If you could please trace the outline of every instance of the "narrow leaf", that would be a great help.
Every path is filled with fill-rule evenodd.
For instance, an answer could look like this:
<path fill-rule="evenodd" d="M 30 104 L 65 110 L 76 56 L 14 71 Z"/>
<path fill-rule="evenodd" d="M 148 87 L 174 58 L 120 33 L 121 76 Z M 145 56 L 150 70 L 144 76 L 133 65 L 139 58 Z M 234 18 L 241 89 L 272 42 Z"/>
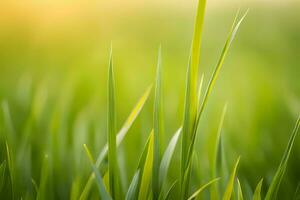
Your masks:
<path fill-rule="evenodd" d="M 259 183 L 257 185 L 254 193 L 253 196 L 252 200 L 261 200 L 261 189 L 263 181 L 263 179 L 261 179 Z"/>
<path fill-rule="evenodd" d="M 47 195 L 46 186 L 48 178 L 48 155 L 45 155 L 41 171 L 39 187 L 38 189 L 37 198 L 38 200 L 42 199 L 46 199 Z"/>
<path fill-rule="evenodd" d="M 239 157 L 235 164 L 234 168 L 233 169 L 227 185 L 225 192 L 223 196 L 223 200 L 230 200 L 231 198 L 231 197 L 233 190 L 234 186 L 234 182 L 236 174 L 237 168 L 239 163 L 240 157 Z"/>
<path fill-rule="evenodd" d="M 238 191 L 238 200 L 243 200 L 244 199 L 242 190 L 241 185 L 239 179 L 237 179 Z"/>
<path fill-rule="evenodd" d="M 267 200 L 271 200 L 276 199 L 278 190 L 287 167 L 288 160 L 290 156 L 294 143 L 296 136 L 297 136 L 300 125 L 300 114 L 299 116 L 296 123 L 296 124 L 292 133 L 289 139 L 289 141 L 284 154 L 283 156 L 280 164 L 272 181 L 270 186 L 269 187 L 267 194 L 265 198 Z"/>
<path fill-rule="evenodd" d="M 218 181 L 220 178 L 216 178 L 207 183 L 202 186 L 189 197 L 188 200 L 192 200 L 196 198 L 202 191 L 212 184 Z"/>
<path fill-rule="evenodd" d="M 126 195 L 126 198 L 124 199 L 129 200 L 135 200 L 137 195 L 137 191 L 139 180 L 140 170 L 136 170 L 138 171 L 135 173 L 130 185 Z"/>

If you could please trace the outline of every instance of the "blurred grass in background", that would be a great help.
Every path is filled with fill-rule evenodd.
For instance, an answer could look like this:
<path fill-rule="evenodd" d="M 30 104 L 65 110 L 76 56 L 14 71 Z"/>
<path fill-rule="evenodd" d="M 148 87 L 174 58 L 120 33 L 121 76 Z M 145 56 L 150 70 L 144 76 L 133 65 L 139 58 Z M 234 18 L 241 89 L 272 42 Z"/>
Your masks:
<path fill-rule="evenodd" d="M 194 2 L 176 4 L 167 2 L 153 4 L 149 2 L 110 4 L 99 3 L 65 2 L 45 3 L 33 1 L 29 3 L 0 3 L 0 98 L 4 112 L 1 122 L 1 158 L 5 157 L 3 133 L 9 131 L 24 154 L 15 153 L 17 162 L 23 166 L 28 176 L 38 180 L 44 153 L 49 153 L 52 141 L 57 141 L 57 149 L 52 149 L 59 160 L 53 161 L 54 175 L 51 179 L 54 184 L 49 190 L 55 191 L 54 197 L 67 198 L 73 179 L 80 172 L 87 176 L 89 167 L 81 144 L 87 143 L 95 156 L 106 142 L 107 78 L 109 47 L 113 45 L 116 82 L 117 108 L 117 124 L 118 130 L 137 100 L 148 86 L 154 81 L 158 47 L 162 44 L 163 82 L 164 86 L 165 132 L 163 139 L 163 147 L 181 123 L 183 110 L 185 73 L 188 61 L 194 18 Z M 243 185 L 249 184 L 253 189 L 260 177 L 266 177 L 264 184 L 268 184 L 276 169 L 300 108 L 300 7 L 299 3 L 292 1 L 283 5 L 279 3 L 245 3 L 241 9 L 250 7 L 250 11 L 231 49 L 202 120 L 196 149 L 199 153 L 199 172 L 194 180 L 207 178 L 208 161 L 207 154 L 209 147 L 210 135 L 217 131 L 217 126 L 224 104 L 228 101 L 228 114 L 225 119 L 224 130 L 225 149 L 228 165 L 232 166 L 236 157 L 241 154 L 241 165 L 239 176 Z M 218 57 L 237 8 L 236 4 L 228 5 L 219 5 L 209 2 L 204 27 L 203 51 L 200 69 L 207 81 Z M 120 162 L 126 186 L 132 176 L 147 136 L 152 127 L 152 109 L 153 99 L 150 99 L 119 150 L 120 154 L 127 159 Z M 296 189 L 299 179 L 300 143 L 297 141 L 280 194 L 289 198 Z M 12 121 L 12 130 L 6 130 L 6 113 L 9 108 Z M 177 169 L 176 164 L 180 158 L 178 150 L 172 169 L 174 175 Z M 22 147 L 27 134 L 31 145 Z"/>

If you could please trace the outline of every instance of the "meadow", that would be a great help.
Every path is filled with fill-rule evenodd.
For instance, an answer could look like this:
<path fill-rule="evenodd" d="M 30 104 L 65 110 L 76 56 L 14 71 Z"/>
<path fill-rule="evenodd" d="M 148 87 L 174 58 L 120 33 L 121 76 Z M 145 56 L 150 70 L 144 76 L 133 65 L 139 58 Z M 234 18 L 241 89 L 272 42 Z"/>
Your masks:
<path fill-rule="evenodd" d="M 232 26 L 238 7 L 215 7 L 208 2 L 201 0 L 185 7 L 176 6 L 144 5 L 125 7 L 92 3 L 50 3 L 40 4 L 33 2 L 28 4 L 2 3 L 0 19 L 0 103 L 0 199 L 187 199 L 277 199 L 299 199 L 299 188 L 300 144 L 297 135 L 299 126 L 300 100 L 300 23 L 299 4 L 295 2 L 284 6 L 276 5 L 271 6 L 252 4 L 241 7 L 234 25 Z"/>

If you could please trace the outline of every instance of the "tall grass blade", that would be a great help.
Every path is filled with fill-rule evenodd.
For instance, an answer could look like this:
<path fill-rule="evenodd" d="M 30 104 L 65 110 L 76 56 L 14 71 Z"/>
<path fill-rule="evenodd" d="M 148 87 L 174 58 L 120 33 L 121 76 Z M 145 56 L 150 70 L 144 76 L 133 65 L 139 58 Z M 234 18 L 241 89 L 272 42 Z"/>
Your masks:
<path fill-rule="evenodd" d="M 227 109 L 227 105 L 226 103 L 223 109 L 217 132 L 215 140 L 212 146 L 213 151 L 211 155 L 210 161 L 211 165 L 211 178 L 216 177 L 217 175 L 217 160 L 220 155 L 217 155 L 221 152 L 220 149 L 220 143 L 221 133 L 225 117 Z M 215 200 L 219 198 L 218 195 L 219 194 L 218 189 L 218 183 L 217 183 L 213 185 L 212 185 L 210 190 L 211 198 L 211 199 Z"/>
<path fill-rule="evenodd" d="M 89 160 L 93 170 L 96 176 L 96 180 L 99 192 L 101 199 L 106 200 L 112 200 L 112 199 L 109 194 L 106 190 L 104 185 L 103 180 L 99 172 L 94 163 L 94 160 L 87 146 L 86 145 L 85 143 L 84 145 L 83 145 L 87 156 Z"/>
<path fill-rule="evenodd" d="M 162 188 L 167 176 L 168 171 L 172 157 L 180 135 L 182 129 L 180 127 L 173 136 L 168 145 L 166 150 L 165 151 L 162 159 L 161 162 L 159 169 L 159 188 Z"/>
<path fill-rule="evenodd" d="M 224 194 L 222 199 L 225 200 L 230 200 L 231 198 L 232 193 L 234 188 L 234 183 L 235 179 L 238 166 L 240 158 L 241 157 L 239 157 L 236 162 L 231 174 L 229 180 Z"/>
<path fill-rule="evenodd" d="M 128 131 L 139 114 L 143 107 L 150 94 L 152 86 L 149 86 L 145 92 L 139 100 L 136 105 L 131 112 L 121 129 L 118 133 L 117 138 L 117 147 L 122 142 L 126 135 Z M 89 177 L 89 178 L 80 196 L 80 200 L 84 200 L 89 192 L 93 182 L 93 180 L 95 177 L 96 176 L 92 173 Z M 96 164 L 97 169 L 101 164 L 102 162 L 107 156 L 108 149 L 108 145 L 106 144 L 100 153 L 97 159 Z"/>
<path fill-rule="evenodd" d="M 124 199 L 129 200 L 135 200 L 137 196 L 139 180 L 140 172 L 140 170 L 136 170 L 138 171 L 135 173 L 130 185 L 126 195 L 126 198 Z"/>
<path fill-rule="evenodd" d="M 187 77 L 185 99 L 185 103 L 183 125 L 182 149 L 181 178 L 181 185 L 182 187 L 185 172 L 187 168 L 187 162 L 188 148 L 190 145 L 190 141 L 193 131 L 195 123 L 198 105 L 197 100 L 197 93 L 198 71 L 198 67 L 200 59 L 200 53 L 202 38 L 202 33 L 204 21 L 204 17 L 206 4 L 206 0 L 199 0 L 198 5 L 196 17 L 194 27 L 193 42 L 192 40 L 191 55 L 187 72 Z M 183 198 L 187 198 L 187 191 L 183 190 L 182 189 L 181 194 Z"/>
<path fill-rule="evenodd" d="M 108 127 L 107 135 L 108 141 L 108 162 L 109 182 L 109 186 L 111 195 L 113 199 L 117 199 L 118 195 L 118 168 L 117 157 L 116 128 L 116 120 L 115 99 L 115 85 L 113 67 L 112 49 L 111 49 L 109 62 L 108 79 Z"/>
<path fill-rule="evenodd" d="M 148 145 L 147 153 L 144 164 L 143 171 L 141 178 L 141 180 L 139 192 L 139 199 L 147 199 L 149 193 L 149 189 L 151 185 L 152 170 L 153 162 L 153 156 L 154 136 L 154 132 L 152 129 L 152 131 L 150 134 Z"/>
<path fill-rule="evenodd" d="M 161 137 L 163 133 L 163 119 L 162 98 L 162 89 L 161 82 L 162 76 L 161 51 L 161 47 L 160 45 L 158 56 L 157 70 L 156 77 L 155 95 L 154 106 L 154 115 L 153 119 L 154 125 L 154 152 L 153 157 L 154 155 L 153 166 L 152 180 L 153 198 L 157 200 L 160 191 L 159 178 L 159 167 L 161 156 L 160 144 L 161 142 Z"/>
<path fill-rule="evenodd" d="M 238 200 L 243 200 L 244 199 L 241 185 L 239 179 L 237 179 L 238 193 Z"/>
<path fill-rule="evenodd" d="M 293 148 L 296 136 L 297 136 L 300 125 L 300 114 L 296 122 L 296 124 L 292 133 L 289 139 L 289 141 L 283 156 L 280 164 L 272 181 L 270 186 L 269 187 L 267 194 L 265 198 L 267 200 L 272 200 L 277 198 L 277 194 L 283 177 L 287 167 L 287 165 L 292 149 Z"/>
<path fill-rule="evenodd" d="M 220 178 L 216 178 L 212 180 L 202 186 L 189 197 L 188 200 L 192 200 L 197 198 L 203 190 L 207 188 L 209 186 L 218 181 Z"/>
<path fill-rule="evenodd" d="M 263 180 L 262 178 L 257 185 L 254 193 L 253 196 L 252 200 L 261 200 L 261 191 Z"/>
<path fill-rule="evenodd" d="M 16 190 L 15 181 L 15 173 L 14 164 L 11 153 L 9 146 L 6 140 L 6 148 L 7 158 L 9 173 L 11 184 L 12 199 L 16 199 L 14 198 L 15 196 L 15 191 L 16 193 L 15 188 Z"/>

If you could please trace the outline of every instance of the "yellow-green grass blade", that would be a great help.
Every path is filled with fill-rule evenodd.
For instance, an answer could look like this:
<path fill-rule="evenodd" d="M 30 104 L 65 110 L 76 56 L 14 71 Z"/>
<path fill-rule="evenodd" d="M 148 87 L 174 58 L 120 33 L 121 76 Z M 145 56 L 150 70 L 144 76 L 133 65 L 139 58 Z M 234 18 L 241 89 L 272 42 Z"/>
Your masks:
<path fill-rule="evenodd" d="M 262 178 L 257 185 L 254 193 L 253 196 L 252 200 L 261 200 L 261 191 L 263 180 Z"/>
<path fill-rule="evenodd" d="M 139 183 L 140 170 L 137 170 L 133 177 L 130 185 L 127 192 L 126 197 L 125 199 L 128 200 L 135 200 L 137 196 L 138 185 Z"/>
<path fill-rule="evenodd" d="M 16 135 L 15 130 L 13 124 L 13 122 L 11 118 L 11 115 L 8 102 L 7 101 L 3 101 L 1 105 L 2 106 L 3 116 L 4 123 L 5 127 L 5 135 L 6 139 L 10 145 L 13 145 L 15 143 L 16 139 Z"/>
<path fill-rule="evenodd" d="M 11 186 L 12 198 L 14 199 L 16 186 L 15 185 L 15 172 L 14 163 L 12 157 L 10 148 L 6 140 L 6 148 L 7 158 L 9 174 L 10 178 Z"/>
<path fill-rule="evenodd" d="M 238 200 L 243 200 L 244 199 L 241 185 L 239 179 L 237 179 L 238 194 L 237 197 L 238 195 Z"/>
<path fill-rule="evenodd" d="M 121 129 L 118 133 L 117 138 L 117 146 L 119 146 L 121 142 L 122 142 L 128 132 L 128 131 L 137 117 L 141 111 L 144 105 L 150 94 L 152 86 L 149 86 L 145 92 L 142 96 L 138 101 L 136 105 L 131 112 Z M 86 199 L 86 197 L 89 192 L 93 182 L 93 180 L 95 177 L 94 173 L 92 173 L 89 177 L 89 178 L 80 196 L 80 198 L 81 200 Z M 108 145 L 106 144 L 100 153 L 95 164 L 97 168 L 101 165 L 102 161 L 106 158 L 108 150 Z"/>
<path fill-rule="evenodd" d="M 179 128 L 173 136 L 170 141 L 168 145 L 166 150 L 165 151 L 160 164 L 159 171 L 159 188 L 162 188 L 167 176 L 168 171 L 171 161 L 173 155 L 182 129 L 183 128 Z"/>
<path fill-rule="evenodd" d="M 287 165 L 292 149 L 293 148 L 296 136 L 297 136 L 300 125 L 300 114 L 296 122 L 296 124 L 291 135 L 289 139 L 289 141 L 284 154 L 282 158 L 281 162 L 270 185 L 265 198 L 267 200 L 271 200 L 276 199 L 279 188 L 283 177 L 287 167 Z"/>
<path fill-rule="evenodd" d="M 192 136 L 196 119 L 198 103 L 197 100 L 197 91 L 198 73 L 198 69 L 200 58 L 200 53 L 201 45 L 204 20 L 205 10 L 206 4 L 206 0 L 199 0 L 198 3 L 197 12 L 194 27 L 194 31 L 191 50 L 191 54 L 188 67 L 187 74 L 186 86 L 185 101 L 184 115 L 183 124 L 183 131 L 181 155 L 181 189 L 181 194 L 183 198 L 187 198 L 187 192 L 183 188 L 189 188 L 182 186 L 184 177 L 186 173 L 187 165 L 188 149 L 190 145 L 190 140 Z M 185 184 L 189 184 L 189 180 L 188 182 Z"/>
<path fill-rule="evenodd" d="M 202 186 L 191 195 L 188 199 L 188 200 L 192 200 L 197 198 L 201 193 L 201 192 L 209 186 L 218 181 L 220 178 L 216 178 L 212 180 Z"/>
<path fill-rule="evenodd" d="M 1 163 L 0 168 L 0 191 L 1 191 L 3 187 L 5 182 L 5 178 L 6 164 L 6 160 L 5 160 Z"/>
<path fill-rule="evenodd" d="M 162 89 L 161 82 L 162 76 L 161 51 L 161 47 L 159 48 L 158 59 L 157 67 L 156 80 L 155 92 L 154 109 L 153 124 L 154 130 L 154 152 L 153 154 L 154 158 L 153 163 L 152 178 L 152 182 L 153 198 L 157 200 L 160 191 L 159 178 L 159 169 L 161 153 L 160 146 L 161 141 L 161 137 L 163 133 L 163 118 L 162 97 Z"/>
<path fill-rule="evenodd" d="M 225 192 L 222 199 L 225 200 L 230 200 L 233 192 L 234 187 L 234 183 L 235 179 L 238 166 L 240 158 L 241 157 L 239 157 L 236 162 L 233 169 L 228 182 Z"/>
<path fill-rule="evenodd" d="M 153 143 L 154 131 L 152 130 L 150 134 L 147 151 L 147 155 L 146 156 L 142 174 L 141 179 L 138 199 L 147 199 L 148 197 L 149 191 L 151 184 L 152 171 L 153 161 Z"/>
<path fill-rule="evenodd" d="M 105 186 L 103 182 L 103 180 L 98 170 L 94 164 L 94 160 L 91 153 L 85 143 L 84 146 L 83 144 L 87 156 L 89 160 L 93 170 L 96 177 L 97 186 L 100 196 L 102 200 L 112 200 L 112 199 L 108 192 L 106 191 Z"/>
<path fill-rule="evenodd" d="M 118 167 L 117 158 L 116 129 L 116 119 L 115 98 L 115 86 L 114 75 L 113 66 L 112 49 L 111 49 L 109 62 L 108 79 L 108 120 L 107 124 L 108 130 L 107 129 L 108 147 L 108 162 L 109 182 L 109 186 L 111 195 L 114 200 L 118 197 Z"/>
<path fill-rule="evenodd" d="M 225 117 L 227 109 L 227 105 L 226 103 L 223 109 L 217 132 L 214 142 L 212 144 L 212 153 L 210 154 L 211 172 L 211 178 L 216 177 L 217 173 L 217 160 L 220 155 L 218 155 L 220 152 L 220 143 L 221 133 Z M 218 195 L 219 194 L 218 189 L 218 183 L 215 184 L 210 187 L 211 200 L 212 199 L 214 200 L 219 198 Z"/>
<path fill-rule="evenodd" d="M 195 141 L 195 139 L 199 122 L 205 107 L 206 107 L 207 101 L 212 91 L 213 87 L 214 86 L 219 73 L 221 68 L 222 68 L 224 61 L 232 42 L 242 22 L 246 16 L 247 12 L 246 12 L 237 23 L 235 23 L 238 15 L 238 12 L 236 16 L 232 27 L 230 33 L 224 46 L 220 57 L 209 82 L 205 93 L 204 96 L 203 101 L 198 112 L 195 123 L 195 127 L 191 137 L 191 141 L 188 150 L 187 163 L 191 157 Z"/>
<path fill-rule="evenodd" d="M 198 72 L 198 68 L 199 62 L 202 33 L 204 19 L 204 15 L 206 0 L 199 0 L 198 5 L 196 17 L 194 27 L 194 32 L 191 50 L 191 54 L 187 72 L 186 92 L 185 97 L 185 107 L 183 125 L 182 151 L 182 155 L 183 163 L 185 164 L 186 157 L 189 144 L 189 140 L 194 126 L 197 110 L 197 92 Z M 182 174 L 185 166 L 183 164 Z"/>
<path fill-rule="evenodd" d="M 48 155 L 46 155 L 45 154 L 44 159 L 41 171 L 40 180 L 37 196 L 37 199 L 40 200 L 46 199 L 47 195 L 47 189 L 46 191 L 48 176 Z"/>

